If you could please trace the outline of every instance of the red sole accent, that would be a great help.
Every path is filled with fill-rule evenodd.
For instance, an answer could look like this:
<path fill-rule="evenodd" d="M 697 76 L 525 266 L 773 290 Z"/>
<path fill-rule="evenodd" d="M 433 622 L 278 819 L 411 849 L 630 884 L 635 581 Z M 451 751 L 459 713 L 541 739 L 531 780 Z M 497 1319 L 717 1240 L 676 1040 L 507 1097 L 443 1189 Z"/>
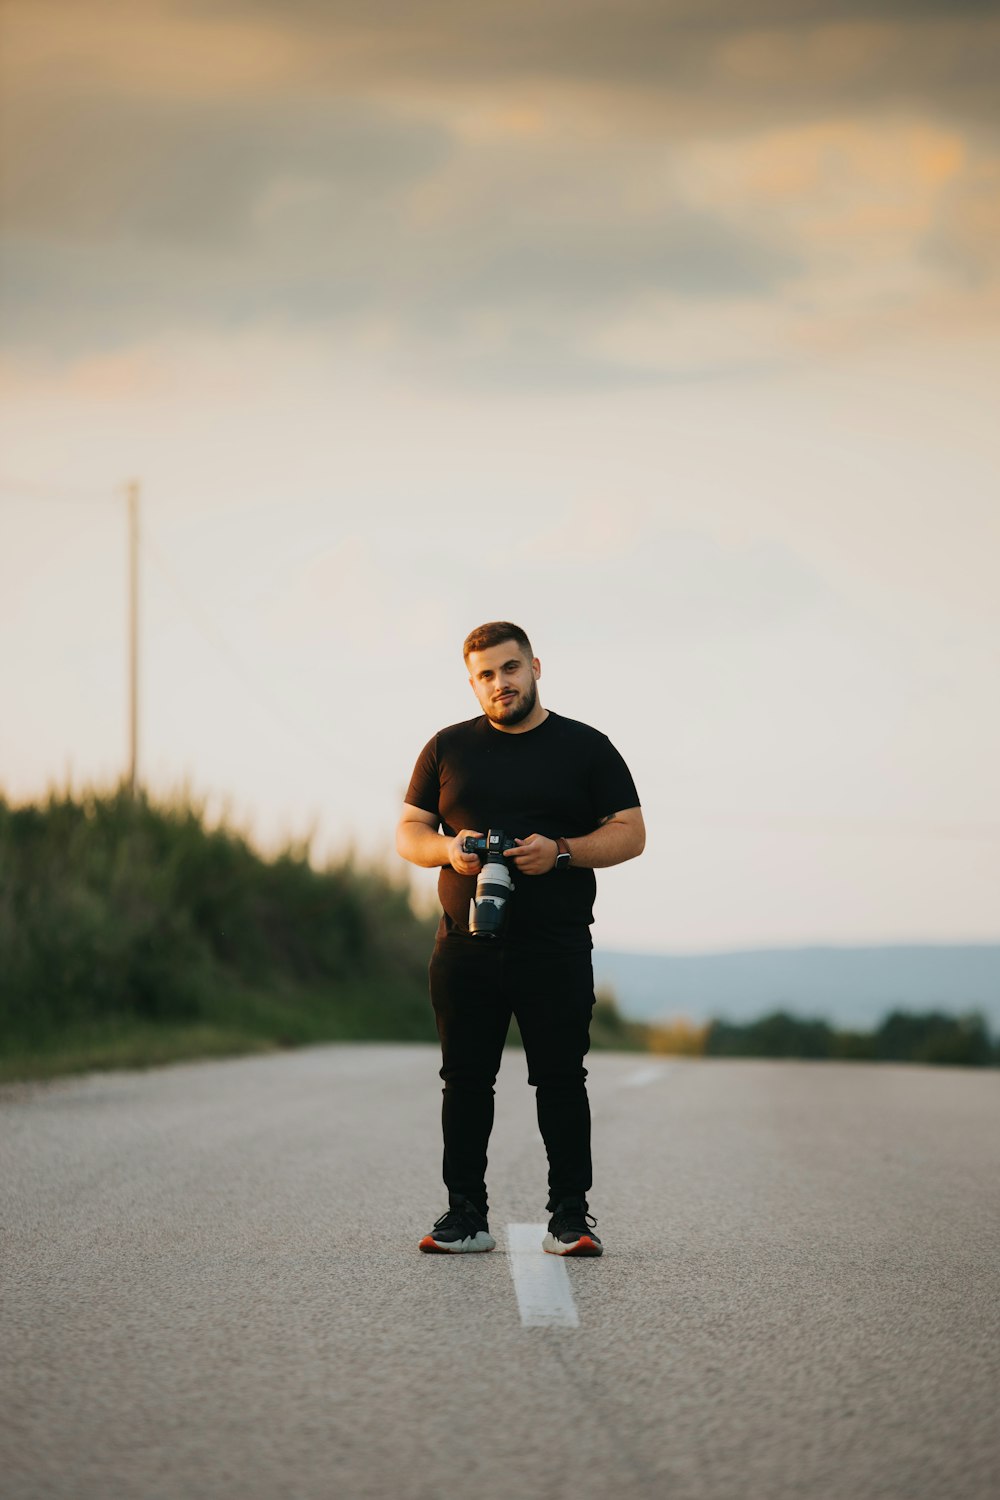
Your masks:
<path fill-rule="evenodd" d="M 450 1248 L 450 1247 L 437 1243 L 432 1236 L 425 1236 L 419 1243 L 419 1249 L 425 1253 L 453 1254 L 458 1253 L 458 1254 L 469 1253 Z"/>
<path fill-rule="evenodd" d="M 548 1252 L 566 1256 L 588 1256 L 593 1257 L 600 1256 L 603 1252 L 603 1247 L 598 1247 L 589 1236 L 583 1236 L 576 1244 L 562 1251 Z"/>

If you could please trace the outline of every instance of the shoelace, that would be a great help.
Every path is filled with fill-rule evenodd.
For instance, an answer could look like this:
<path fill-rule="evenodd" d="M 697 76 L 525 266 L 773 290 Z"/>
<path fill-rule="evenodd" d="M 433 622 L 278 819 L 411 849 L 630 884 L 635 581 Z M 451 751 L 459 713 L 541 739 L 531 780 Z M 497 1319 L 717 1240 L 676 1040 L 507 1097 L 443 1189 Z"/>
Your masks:
<path fill-rule="evenodd" d="M 551 1232 L 558 1237 L 562 1233 L 568 1231 L 586 1233 L 588 1229 L 596 1228 L 597 1221 L 595 1217 L 588 1212 L 576 1209 L 565 1209 L 557 1212 L 553 1217 Z"/>
<path fill-rule="evenodd" d="M 453 1229 L 463 1231 L 471 1230 L 473 1234 L 477 1233 L 480 1227 L 473 1216 L 475 1211 L 470 1208 L 451 1207 L 434 1222 L 434 1230 L 449 1230 Z"/>

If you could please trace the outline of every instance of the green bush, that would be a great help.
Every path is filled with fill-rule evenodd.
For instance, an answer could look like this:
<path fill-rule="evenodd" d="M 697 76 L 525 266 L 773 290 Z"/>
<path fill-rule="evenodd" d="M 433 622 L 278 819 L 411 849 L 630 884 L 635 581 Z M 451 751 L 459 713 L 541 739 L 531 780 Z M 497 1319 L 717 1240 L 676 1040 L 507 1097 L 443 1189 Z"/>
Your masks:
<path fill-rule="evenodd" d="M 597 992 L 591 1020 L 590 1034 L 592 1046 L 596 1049 L 627 1051 L 649 1050 L 649 1028 L 643 1024 L 626 1020 L 618 1008 L 614 993 L 605 987 Z"/>
<path fill-rule="evenodd" d="M 975 1013 L 959 1017 L 950 1016 L 937 1012 L 914 1015 L 894 1010 L 881 1024 L 874 1036 L 875 1055 L 882 1059 L 903 1060 L 969 1066 L 987 1066 L 998 1059 L 982 1017 Z"/>
<path fill-rule="evenodd" d="M 833 1031 L 826 1022 L 819 1020 L 802 1020 L 782 1011 L 776 1011 L 744 1026 L 717 1020 L 711 1021 L 706 1035 L 705 1048 L 706 1055 L 725 1055 L 729 1056 L 817 1058 L 832 1056 Z"/>
<path fill-rule="evenodd" d="M 0 1046 L 8 1056 L 64 1048 L 69 1037 L 124 1036 L 129 1027 L 207 1028 L 232 1036 L 234 1046 L 262 1036 L 278 1042 L 339 1036 L 434 1037 L 426 992 L 426 966 L 434 924 L 414 914 L 403 877 L 357 868 L 350 859 L 320 871 L 310 865 L 304 850 L 287 849 L 271 861 L 260 856 L 243 836 L 226 827 L 207 828 L 202 810 L 188 803 L 160 804 L 119 791 L 75 797 L 53 794 L 43 806 L 13 807 L 0 798 Z"/>
<path fill-rule="evenodd" d="M 896 1011 L 886 1017 L 873 1033 L 834 1030 L 823 1020 L 802 1020 L 780 1010 L 744 1025 L 715 1020 L 708 1025 L 704 1049 L 707 1055 L 751 1057 L 830 1058 L 845 1060 L 886 1060 L 971 1066 L 1000 1065 L 1000 1045 L 992 1042 L 983 1018 L 978 1013 L 956 1018 L 942 1013 L 916 1014 Z"/>

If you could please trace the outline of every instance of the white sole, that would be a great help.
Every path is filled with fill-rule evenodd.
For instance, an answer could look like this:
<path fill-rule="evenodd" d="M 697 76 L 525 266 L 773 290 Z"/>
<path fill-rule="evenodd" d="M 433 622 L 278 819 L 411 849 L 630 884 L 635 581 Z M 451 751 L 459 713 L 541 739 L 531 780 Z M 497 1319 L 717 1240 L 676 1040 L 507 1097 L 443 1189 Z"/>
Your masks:
<path fill-rule="evenodd" d="M 574 1255 L 588 1256 L 594 1259 L 603 1253 L 603 1247 L 589 1236 L 583 1237 L 567 1245 L 553 1235 L 547 1232 L 541 1245 L 544 1252 L 561 1256 Z"/>
<path fill-rule="evenodd" d="M 438 1242 L 429 1234 L 420 1243 L 420 1249 L 427 1253 L 479 1253 L 492 1251 L 497 1243 L 491 1234 L 480 1231 L 473 1237 L 457 1242 Z"/>

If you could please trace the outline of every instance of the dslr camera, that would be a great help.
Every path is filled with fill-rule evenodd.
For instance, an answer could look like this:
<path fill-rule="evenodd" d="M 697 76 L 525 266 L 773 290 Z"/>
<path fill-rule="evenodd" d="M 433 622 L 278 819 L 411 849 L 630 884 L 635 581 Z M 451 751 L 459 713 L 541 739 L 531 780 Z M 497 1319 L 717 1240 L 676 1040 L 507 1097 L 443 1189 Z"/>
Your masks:
<path fill-rule="evenodd" d="M 515 845 L 517 839 L 506 835 L 501 829 L 490 829 L 485 837 L 467 837 L 463 842 L 463 852 L 479 854 L 483 862 L 477 881 L 475 894 L 470 903 L 469 925 L 471 934 L 478 937 L 493 938 L 500 934 L 506 922 L 508 902 L 513 892 L 513 880 L 504 853 Z"/>

